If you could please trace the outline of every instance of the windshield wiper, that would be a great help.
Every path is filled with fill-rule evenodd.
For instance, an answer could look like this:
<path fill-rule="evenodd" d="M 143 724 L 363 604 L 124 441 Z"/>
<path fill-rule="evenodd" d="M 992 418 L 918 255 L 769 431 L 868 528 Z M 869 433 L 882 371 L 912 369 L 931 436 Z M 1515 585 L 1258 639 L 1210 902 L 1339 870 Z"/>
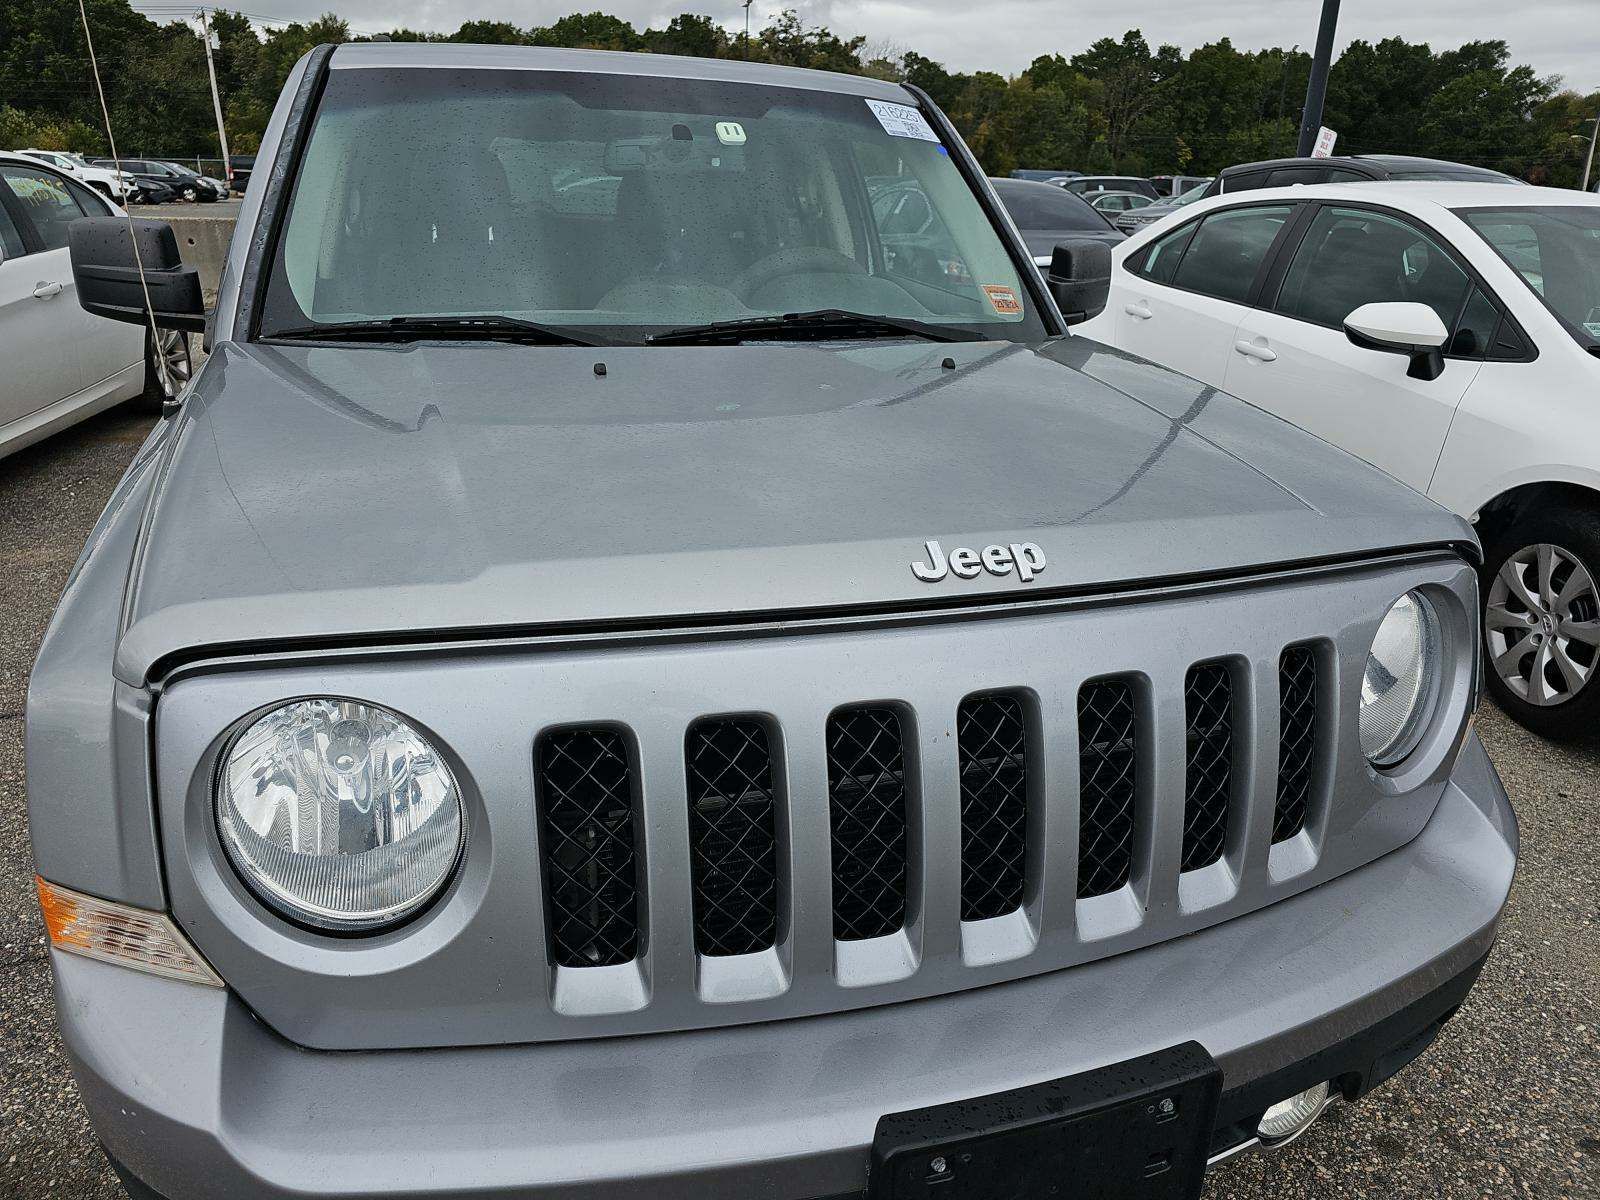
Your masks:
<path fill-rule="evenodd" d="M 734 344 L 747 340 L 820 340 L 910 336 L 938 342 L 953 342 L 973 337 L 967 330 L 955 330 L 911 319 L 861 313 L 840 309 L 822 309 L 813 311 L 720 321 L 674 328 L 648 336 L 645 341 L 650 344 Z"/>
<path fill-rule="evenodd" d="M 600 346 L 606 343 L 565 328 L 502 315 L 472 316 L 398 316 L 384 319 L 318 324 L 273 331 L 269 338 L 328 341 L 398 342 L 424 340 L 492 340 L 522 344 Z"/>

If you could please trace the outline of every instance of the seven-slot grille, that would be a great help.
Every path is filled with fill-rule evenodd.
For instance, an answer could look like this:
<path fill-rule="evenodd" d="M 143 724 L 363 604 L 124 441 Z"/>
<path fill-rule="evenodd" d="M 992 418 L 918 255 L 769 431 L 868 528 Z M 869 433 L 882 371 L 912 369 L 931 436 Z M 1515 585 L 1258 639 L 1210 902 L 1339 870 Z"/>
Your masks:
<path fill-rule="evenodd" d="M 612 726 L 548 731 L 536 744 L 537 790 L 550 957 L 560 967 L 615 966 L 638 958 L 642 938 L 635 826 L 639 794 L 626 735 Z M 684 764 L 695 950 L 707 958 L 767 951 L 780 942 L 781 814 L 796 798 L 783 795 L 773 763 L 774 730 L 757 718 L 719 717 L 694 721 L 684 736 Z M 895 934 L 906 925 L 912 873 L 907 711 L 880 703 L 840 708 L 827 719 L 825 734 L 833 935 L 842 943 Z M 1059 802 L 1030 787 L 1030 762 L 1048 747 L 1032 745 L 1039 719 L 1026 692 L 989 692 L 962 699 L 955 716 L 960 804 L 960 917 L 967 922 L 1006 916 L 1026 903 L 1032 806 Z M 1078 690 L 1078 899 L 1116 893 L 1134 880 L 1140 824 L 1158 798 L 1145 796 L 1149 711 L 1133 676 L 1092 679 Z M 1229 664 L 1209 661 L 1190 668 L 1185 679 L 1185 773 L 1181 871 L 1203 868 L 1221 859 L 1243 794 L 1244 767 L 1235 760 L 1235 730 L 1243 721 Z M 1293 837 L 1309 820 L 1318 774 L 1318 659 L 1313 646 L 1286 649 L 1280 658 L 1279 739 L 1273 842 Z"/>
<path fill-rule="evenodd" d="M 1281 656 L 1279 669 L 1280 709 L 1279 763 L 1273 839 L 1275 843 L 1295 837 L 1306 825 L 1314 782 L 1318 733 L 1317 712 L 1318 665 L 1315 648 L 1303 644 L 1287 648 Z"/>
<path fill-rule="evenodd" d="M 1008 693 L 973 696 L 962 702 L 957 716 L 961 810 L 961 919 L 969 921 L 1000 917 L 1022 906 L 1025 882 L 1026 828 L 1028 819 L 1026 729 L 1021 699 Z"/>
<path fill-rule="evenodd" d="M 758 719 L 702 719 L 690 729 L 685 745 L 696 951 L 705 956 L 737 955 L 764 951 L 776 944 L 778 887 L 775 814 L 771 758 L 767 730 Z"/>
<path fill-rule="evenodd" d="M 1137 726 L 1134 697 L 1130 682 L 1120 679 L 1100 679 L 1082 686 L 1078 700 L 1080 773 L 1079 788 L 1080 827 L 1077 896 L 1088 898 L 1116 891 L 1128 882 L 1132 867 L 1134 814 L 1137 797 Z"/>
<path fill-rule="evenodd" d="M 841 941 L 863 940 L 893 934 L 905 925 L 908 873 L 906 792 L 903 739 L 900 714 L 889 706 L 863 706 L 838 711 L 828 719 L 827 744 L 833 887 L 833 918 L 835 937 Z"/>
<path fill-rule="evenodd" d="M 1226 663 L 1212 662 L 1190 667 L 1185 684 L 1186 742 L 1185 820 L 1181 867 L 1185 871 L 1196 870 L 1218 862 L 1224 853 L 1233 780 L 1233 691 L 1231 675 Z"/>
<path fill-rule="evenodd" d="M 542 839 L 546 911 L 552 961 L 563 967 L 612 966 L 632 961 L 637 955 L 640 929 L 634 829 L 633 772 L 623 734 L 612 727 L 553 730 L 540 738 L 536 751 L 538 804 Z"/>

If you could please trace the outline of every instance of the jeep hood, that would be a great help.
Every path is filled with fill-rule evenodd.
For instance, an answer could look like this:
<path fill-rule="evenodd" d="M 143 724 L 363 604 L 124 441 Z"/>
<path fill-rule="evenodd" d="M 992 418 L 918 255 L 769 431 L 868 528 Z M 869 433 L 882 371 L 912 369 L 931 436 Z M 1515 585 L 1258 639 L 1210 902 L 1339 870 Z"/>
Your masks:
<path fill-rule="evenodd" d="M 126 682 L 144 682 L 168 659 L 206 649 L 584 627 L 991 598 L 1009 591 L 1033 596 L 1473 540 L 1465 523 L 1349 456 L 1225 394 L 1080 337 L 1029 347 L 1008 343 L 873 343 L 583 349 L 475 343 L 321 347 L 221 344 L 202 370 L 176 424 L 134 565 L 116 671 Z M 1027 584 L 1015 574 L 923 582 L 909 568 L 931 538 L 951 548 L 1035 542 L 1048 567 Z"/>

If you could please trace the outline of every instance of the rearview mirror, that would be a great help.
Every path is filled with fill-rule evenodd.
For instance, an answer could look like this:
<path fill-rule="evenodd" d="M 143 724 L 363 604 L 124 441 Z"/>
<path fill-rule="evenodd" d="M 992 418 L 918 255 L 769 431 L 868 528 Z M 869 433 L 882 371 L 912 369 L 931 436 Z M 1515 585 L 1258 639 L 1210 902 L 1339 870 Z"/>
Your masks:
<path fill-rule="evenodd" d="M 91 217 L 74 221 L 68 229 L 73 276 L 82 308 L 95 315 L 142 325 L 146 320 L 146 289 L 157 326 L 194 332 L 204 331 L 205 313 L 198 269 L 182 264 L 174 231 L 167 222 L 133 219 L 131 238 L 128 219 L 121 217 Z M 144 281 L 139 278 L 142 264 Z"/>
<path fill-rule="evenodd" d="M 1091 239 L 1071 239 L 1055 245 L 1047 277 L 1048 286 L 1068 325 L 1082 323 L 1097 315 L 1105 309 L 1109 297 L 1111 264 L 1111 249 L 1105 242 Z"/>
<path fill-rule="evenodd" d="M 1345 320 L 1343 327 L 1349 342 L 1361 348 L 1410 356 L 1407 376 L 1424 381 L 1437 380 L 1444 368 L 1443 348 L 1449 333 L 1431 306 L 1415 302 L 1367 303 L 1351 312 Z"/>

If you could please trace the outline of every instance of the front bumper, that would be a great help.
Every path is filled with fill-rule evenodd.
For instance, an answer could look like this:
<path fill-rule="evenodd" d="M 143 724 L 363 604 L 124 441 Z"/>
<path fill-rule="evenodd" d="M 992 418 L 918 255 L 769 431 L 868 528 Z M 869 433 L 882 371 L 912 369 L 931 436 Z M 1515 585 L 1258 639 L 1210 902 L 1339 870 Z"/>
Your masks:
<path fill-rule="evenodd" d="M 879 1115 L 1036 1084 L 1195 1038 L 1219 1061 L 1226 1082 L 1213 1150 L 1238 1143 L 1266 1105 L 1327 1078 L 1353 1099 L 1420 1052 L 1467 992 L 1491 945 L 1517 860 L 1516 820 L 1488 757 L 1472 735 L 1432 820 L 1410 845 L 1313 890 L 1186 938 L 1042 976 L 944 997 L 832 1015 L 714 1030 L 519 1046 L 407 1051 L 317 1052 L 287 1044 L 230 995 L 67 955 L 53 954 L 60 1024 L 92 1122 L 111 1155 L 129 1175 L 168 1200 L 202 1196 L 606 1197 L 610 1200 L 795 1200 L 860 1192 Z"/>

